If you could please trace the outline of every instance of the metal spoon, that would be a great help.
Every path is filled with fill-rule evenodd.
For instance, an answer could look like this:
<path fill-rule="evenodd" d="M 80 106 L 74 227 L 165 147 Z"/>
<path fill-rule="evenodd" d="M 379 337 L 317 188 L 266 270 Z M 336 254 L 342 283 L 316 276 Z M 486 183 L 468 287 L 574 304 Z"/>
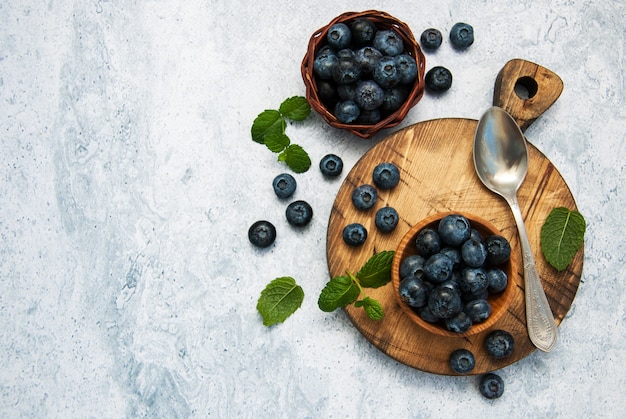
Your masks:
<path fill-rule="evenodd" d="M 503 197 L 511 207 L 518 229 L 523 258 L 527 325 L 530 340 L 538 349 L 547 352 L 553 349 L 557 339 L 557 327 L 541 283 L 530 246 L 521 211 L 517 199 L 517 192 L 526 176 L 528 168 L 528 152 L 525 138 L 515 120 L 501 108 L 494 106 L 486 111 L 479 121 L 475 136 L 473 152 L 475 168 L 479 178 L 487 188 Z"/>

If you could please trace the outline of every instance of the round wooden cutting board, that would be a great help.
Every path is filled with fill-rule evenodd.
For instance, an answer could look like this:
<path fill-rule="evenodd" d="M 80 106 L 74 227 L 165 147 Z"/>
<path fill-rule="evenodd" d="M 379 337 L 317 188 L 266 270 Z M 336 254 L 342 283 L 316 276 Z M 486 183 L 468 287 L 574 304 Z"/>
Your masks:
<path fill-rule="evenodd" d="M 511 243 L 512 251 L 521 258 L 517 229 L 512 213 L 505 201 L 484 187 L 475 173 L 472 152 L 477 120 L 447 118 L 421 122 L 398 131 L 371 148 L 354 166 L 340 187 L 331 212 L 327 235 L 327 254 L 330 277 L 344 275 L 347 270 L 356 273 L 374 253 L 385 250 L 395 250 L 409 228 L 425 217 L 440 212 L 456 211 L 475 214 L 493 223 Z M 381 321 L 370 320 L 362 309 L 349 305 L 345 310 L 357 329 L 376 347 L 396 360 L 417 369 L 438 374 L 455 375 L 449 366 L 450 352 L 462 348 L 470 349 L 476 358 L 476 365 L 471 374 L 480 374 L 498 369 L 524 358 L 535 349 L 527 335 L 524 296 L 523 267 L 520 263 L 518 273 L 508 280 L 515 291 L 511 307 L 491 328 L 470 337 L 445 337 L 432 334 L 412 323 L 397 304 L 391 282 L 377 289 L 365 289 L 367 295 L 380 301 L 386 314 Z M 571 210 L 578 209 L 570 190 L 554 165 L 529 143 L 529 170 L 518 196 L 540 276 L 557 325 L 561 322 L 570 308 L 578 288 L 583 266 L 583 247 L 565 271 L 558 272 L 545 261 L 540 248 L 540 230 L 552 208 L 564 206 Z M 496 82 L 494 104 L 506 108 L 524 129 L 557 99 L 563 87 L 559 77 L 541 66 L 522 60 L 511 60 L 501 71 Z M 359 211 L 351 203 L 351 194 L 356 186 L 372 183 L 372 171 L 380 162 L 392 162 L 401 170 L 401 181 L 393 190 L 380 191 L 375 207 L 367 211 Z M 510 357 L 496 361 L 485 352 L 483 341 L 487 334 L 494 329 L 508 330 L 515 338 L 515 351 Z M 393 206 L 400 214 L 400 221 L 394 232 L 384 234 L 378 231 L 374 224 L 375 211 L 384 206 Z M 361 247 L 349 247 L 342 239 L 343 227 L 357 221 L 368 229 L 368 238 Z M 515 84 L 525 83 L 532 97 L 524 100 L 514 93 Z"/>

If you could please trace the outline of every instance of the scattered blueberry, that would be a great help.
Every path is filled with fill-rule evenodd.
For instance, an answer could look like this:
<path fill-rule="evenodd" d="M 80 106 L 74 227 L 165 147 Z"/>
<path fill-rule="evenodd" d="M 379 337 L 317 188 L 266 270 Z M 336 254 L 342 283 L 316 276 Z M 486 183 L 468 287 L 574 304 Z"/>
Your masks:
<path fill-rule="evenodd" d="M 461 214 L 450 214 L 441 219 L 438 226 L 438 232 L 441 239 L 444 244 L 452 246 L 458 246 L 460 245 L 470 238 L 470 233 L 471 229 L 469 220 Z"/>
<path fill-rule="evenodd" d="M 453 263 L 451 259 L 444 254 L 439 252 L 432 255 L 426 261 L 423 269 L 426 276 L 429 281 L 434 284 L 439 284 L 445 282 L 450 278 L 453 268 Z"/>
<path fill-rule="evenodd" d="M 417 234 L 415 242 L 417 249 L 418 253 L 422 256 L 426 258 L 434 254 L 439 252 L 441 248 L 441 240 L 438 234 L 435 230 L 428 228 L 423 229 Z"/>
<path fill-rule="evenodd" d="M 396 66 L 399 73 L 399 82 L 403 84 L 409 84 L 413 82 L 417 77 L 418 73 L 418 68 L 416 60 L 411 56 L 405 53 L 394 57 L 394 59 L 396 62 Z"/>
<path fill-rule="evenodd" d="M 384 162 L 379 164 L 373 169 L 372 179 L 375 185 L 384 190 L 392 189 L 399 183 L 400 179 L 400 172 L 398 168 L 395 164 L 388 162 Z"/>
<path fill-rule="evenodd" d="M 492 268 L 487 270 L 488 286 L 488 292 L 494 294 L 502 292 L 505 290 L 508 284 L 508 277 L 506 273 L 502 269 L 498 268 Z"/>
<path fill-rule="evenodd" d="M 349 46 L 351 42 L 352 36 L 350 29 L 346 24 L 342 23 L 336 23 L 329 28 L 327 35 L 327 41 L 330 46 L 337 50 L 340 50 Z"/>
<path fill-rule="evenodd" d="M 440 319 L 445 319 L 453 317 L 462 311 L 462 302 L 459 294 L 450 288 L 438 286 L 431 291 L 428 298 L 428 305 L 432 314 L 433 314 Z"/>
<path fill-rule="evenodd" d="M 433 92 L 443 92 L 448 90 L 451 86 L 453 78 L 451 72 L 447 68 L 440 66 L 435 66 L 428 71 L 425 76 L 425 85 L 427 89 Z"/>
<path fill-rule="evenodd" d="M 483 265 L 487 257 L 487 252 L 484 243 L 469 239 L 464 242 L 461 248 L 461 255 L 463 260 L 468 266 L 473 267 L 479 267 Z"/>
<path fill-rule="evenodd" d="M 467 48 L 474 43 L 474 36 L 473 27 L 466 23 L 460 22 L 455 24 L 454 24 L 450 31 L 450 40 L 453 46 L 458 49 L 463 49 Z"/>
<path fill-rule="evenodd" d="M 332 70 L 332 78 L 336 84 L 346 84 L 353 83 L 359 80 L 361 76 L 361 66 L 358 61 L 354 58 L 346 57 L 338 58 L 338 59 Z"/>
<path fill-rule="evenodd" d="M 276 230 L 273 224 L 268 221 L 261 220 L 252 224 L 248 231 L 248 237 L 250 242 L 254 245 L 258 247 L 265 248 L 273 244 L 276 238 Z"/>
<path fill-rule="evenodd" d="M 376 33 L 377 29 L 374 23 L 370 20 L 366 18 L 358 18 L 350 26 L 352 34 L 352 38 L 353 42 L 357 45 L 364 45 L 372 43 Z"/>
<path fill-rule="evenodd" d="M 373 74 L 374 81 L 382 88 L 387 89 L 395 86 L 400 81 L 400 74 L 395 59 L 389 56 L 384 56 L 377 61 L 374 65 Z"/>
<path fill-rule="evenodd" d="M 451 353 L 449 360 L 450 366 L 453 371 L 459 374 L 466 374 L 472 371 L 475 366 L 475 359 L 471 351 L 464 349 L 457 349 Z"/>
<path fill-rule="evenodd" d="M 491 312 L 491 306 L 486 299 L 478 299 L 469 302 L 465 304 L 464 310 L 473 323 L 480 323 L 486 320 L 490 316 Z"/>
<path fill-rule="evenodd" d="M 468 331 L 472 326 L 472 322 L 465 312 L 461 311 L 455 316 L 449 319 L 445 319 L 444 323 L 447 329 L 452 332 L 459 333 L 464 333 Z"/>
<path fill-rule="evenodd" d="M 391 56 L 395 56 L 401 54 L 404 50 L 404 43 L 402 39 L 399 34 L 394 31 L 390 29 L 388 30 L 380 30 L 376 32 L 373 42 L 373 46 L 383 53 L 385 55 Z"/>
<path fill-rule="evenodd" d="M 491 235 L 484 240 L 485 245 L 487 253 L 487 260 L 490 264 L 494 265 L 498 265 L 503 263 L 510 259 L 511 249 L 510 244 L 504 237 L 497 235 Z"/>
<path fill-rule="evenodd" d="M 351 246 L 360 246 L 366 241 L 367 237 L 367 230 L 362 224 L 358 223 L 351 223 L 344 227 L 342 234 L 343 239 L 345 243 Z"/>
<path fill-rule="evenodd" d="M 325 46 L 320 49 L 317 54 L 314 60 L 313 69 L 314 73 L 319 79 L 326 80 L 332 80 L 333 68 L 337 65 L 338 59 L 336 54 L 332 48 Z"/>
<path fill-rule="evenodd" d="M 401 279 L 411 276 L 415 276 L 419 277 L 423 276 L 423 267 L 425 262 L 425 258 L 419 255 L 410 255 L 401 261 L 399 270 Z"/>
<path fill-rule="evenodd" d="M 351 123 L 355 121 L 359 116 L 360 110 L 357 104 L 353 101 L 348 100 L 339 102 L 335 105 L 334 114 L 340 123 Z"/>
<path fill-rule="evenodd" d="M 313 211 L 311 206 L 307 202 L 302 200 L 298 200 L 293 202 L 289 204 L 286 210 L 286 216 L 287 220 L 290 224 L 294 226 L 301 227 L 306 226 L 311 220 L 313 215 Z"/>
<path fill-rule="evenodd" d="M 509 332 L 502 330 L 495 330 L 490 332 L 485 339 L 485 347 L 488 354 L 498 359 L 508 357 L 513 353 L 515 345 L 514 338 Z"/>
<path fill-rule="evenodd" d="M 336 177 L 340 175 L 342 171 L 343 167 L 343 163 L 342 159 L 338 156 L 334 154 L 326 154 L 320 161 L 319 166 L 321 171 L 324 176 L 331 177 Z"/>
<path fill-rule="evenodd" d="M 422 33 L 420 37 L 420 41 L 423 48 L 429 50 L 436 50 L 441 44 L 443 39 L 442 34 L 438 29 L 429 28 Z"/>
<path fill-rule="evenodd" d="M 384 91 L 374 80 L 366 80 L 357 82 L 355 92 L 355 96 L 354 100 L 362 111 L 371 111 L 378 108 L 382 105 L 384 97 Z"/>
<path fill-rule="evenodd" d="M 399 287 L 399 292 L 401 300 L 411 307 L 418 308 L 426 305 L 427 299 L 428 288 L 422 280 L 413 276 L 408 276 L 401 281 Z"/>
<path fill-rule="evenodd" d="M 376 212 L 375 219 L 375 225 L 380 231 L 384 233 L 388 233 L 394 230 L 397 225 L 399 220 L 399 216 L 396 210 L 392 207 L 387 206 L 381 208 Z"/>
<path fill-rule="evenodd" d="M 282 173 L 275 177 L 272 183 L 274 191 L 278 198 L 284 199 L 292 196 L 296 189 L 297 184 L 295 178 L 291 175 L 287 173 Z"/>
<path fill-rule="evenodd" d="M 504 391 L 504 383 L 501 377 L 494 373 L 487 373 L 481 377 L 479 385 L 479 390 L 481 394 L 485 397 L 489 399 L 493 399 L 501 397 Z"/>
<path fill-rule="evenodd" d="M 377 193 L 376 189 L 372 186 L 368 184 L 363 184 L 353 190 L 352 197 L 352 201 L 355 207 L 360 210 L 367 210 L 373 207 L 376 202 L 377 198 Z"/>

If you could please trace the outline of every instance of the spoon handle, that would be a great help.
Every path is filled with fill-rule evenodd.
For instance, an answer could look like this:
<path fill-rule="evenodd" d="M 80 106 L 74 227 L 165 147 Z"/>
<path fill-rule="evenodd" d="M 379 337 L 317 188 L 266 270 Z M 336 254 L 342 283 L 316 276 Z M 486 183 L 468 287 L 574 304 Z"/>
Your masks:
<path fill-rule="evenodd" d="M 506 198 L 512 210 L 518 229 L 523 258 L 524 271 L 525 293 L 527 326 L 530 339 L 537 348 L 545 352 L 551 351 L 556 343 L 557 337 L 557 327 L 540 279 L 535 263 L 521 211 L 516 196 Z"/>

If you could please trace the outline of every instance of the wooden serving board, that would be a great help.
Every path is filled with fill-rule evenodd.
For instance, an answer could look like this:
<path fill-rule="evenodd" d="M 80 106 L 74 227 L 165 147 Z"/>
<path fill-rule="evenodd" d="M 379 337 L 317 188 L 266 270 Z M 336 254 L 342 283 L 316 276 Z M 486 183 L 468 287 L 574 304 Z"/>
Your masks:
<path fill-rule="evenodd" d="M 455 211 L 476 214 L 494 224 L 511 243 L 512 251 L 521 256 L 516 224 L 506 202 L 483 186 L 475 173 L 473 161 L 473 140 L 478 120 L 447 118 L 421 122 L 398 131 L 374 146 L 356 163 L 340 187 L 331 212 L 327 234 L 327 256 L 330 276 L 344 275 L 346 270 L 356 273 L 374 253 L 384 250 L 394 250 L 410 227 L 426 217 L 438 212 Z M 524 296 L 523 267 L 520 263 L 518 271 L 510 280 L 510 286 L 516 287 L 511 307 L 492 328 L 470 337 L 446 337 L 434 335 L 412 323 L 397 304 L 391 283 L 377 289 L 367 289 L 366 294 L 382 302 L 385 318 L 379 321 L 370 320 L 361 308 L 346 306 L 346 314 L 368 341 L 389 356 L 409 366 L 432 373 L 455 375 L 448 365 L 450 353 L 459 348 L 470 349 L 477 360 L 472 374 L 479 374 L 498 369 L 522 359 L 535 350 L 527 335 Z M 541 279 L 557 324 L 561 323 L 572 304 L 580 282 L 584 257 L 582 246 L 566 271 L 558 272 L 545 261 L 540 248 L 540 230 L 552 208 L 563 206 L 572 210 L 577 208 L 571 192 L 559 172 L 546 156 L 529 143 L 529 170 L 518 196 Z M 558 76 L 545 68 L 523 60 L 511 60 L 501 71 L 496 81 L 494 104 L 506 108 L 524 129 L 555 101 L 562 90 L 562 82 Z M 380 191 L 375 207 L 367 211 L 359 211 L 351 203 L 351 194 L 355 187 L 367 183 L 372 184 L 372 171 L 380 162 L 392 162 L 401 169 L 400 185 L 389 191 Z M 508 330 L 515 338 L 515 351 L 510 357 L 500 360 L 493 359 L 485 352 L 483 342 L 487 334 L 494 329 Z M 400 215 L 400 222 L 393 232 L 385 234 L 378 231 L 374 224 L 375 211 L 386 205 L 394 207 Z M 360 222 L 368 229 L 368 238 L 361 247 L 350 247 L 342 239 L 343 226 L 353 222 Z M 522 82 L 533 97 L 522 100 L 514 91 L 515 85 Z"/>

